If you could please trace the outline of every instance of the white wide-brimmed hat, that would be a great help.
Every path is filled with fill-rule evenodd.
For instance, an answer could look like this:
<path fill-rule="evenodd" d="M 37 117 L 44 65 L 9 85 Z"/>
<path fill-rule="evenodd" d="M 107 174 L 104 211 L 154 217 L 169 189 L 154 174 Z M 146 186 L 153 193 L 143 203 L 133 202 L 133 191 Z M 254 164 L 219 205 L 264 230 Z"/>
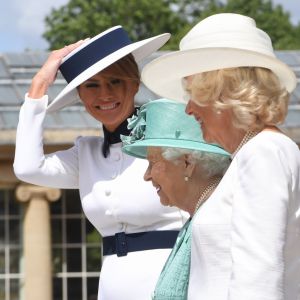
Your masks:
<path fill-rule="evenodd" d="M 297 81 L 294 72 L 284 63 L 275 57 L 270 37 L 263 31 L 256 27 L 256 23 L 252 18 L 238 14 L 226 13 L 222 13 L 207 17 L 192 28 L 182 39 L 179 46 L 179 51 L 166 54 L 150 62 L 143 68 L 142 75 L 142 80 L 147 87 L 160 96 L 180 101 L 184 101 L 184 91 L 182 85 L 182 78 L 191 75 L 204 72 L 227 68 L 244 67 L 261 67 L 269 69 L 277 76 L 284 87 L 291 93 L 296 86 Z"/>
<path fill-rule="evenodd" d="M 68 83 L 67 85 L 49 105 L 47 108 L 47 112 L 53 112 L 73 103 L 79 101 L 79 96 L 76 88 L 82 83 L 114 63 L 123 57 L 131 53 L 137 62 L 138 62 L 152 53 L 157 50 L 167 42 L 170 37 L 170 33 L 166 33 L 159 35 L 133 43 L 129 38 L 125 30 L 120 26 L 115 26 L 99 34 L 81 45 L 64 58 L 59 68 L 63 76 Z"/>

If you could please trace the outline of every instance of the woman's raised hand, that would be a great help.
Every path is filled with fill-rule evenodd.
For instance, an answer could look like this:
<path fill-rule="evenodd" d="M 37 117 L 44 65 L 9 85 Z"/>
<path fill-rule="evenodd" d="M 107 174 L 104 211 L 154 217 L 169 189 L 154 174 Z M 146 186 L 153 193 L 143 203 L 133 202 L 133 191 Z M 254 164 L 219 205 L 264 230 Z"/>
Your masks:
<path fill-rule="evenodd" d="M 61 63 L 62 59 L 75 49 L 84 43 L 87 39 L 85 40 L 81 40 L 73 44 L 71 44 L 60 49 L 52 51 L 44 64 L 34 77 L 31 84 L 28 94 L 30 98 L 36 99 L 40 98 L 46 94 L 49 86 L 53 83 L 57 75 L 58 69 Z"/>

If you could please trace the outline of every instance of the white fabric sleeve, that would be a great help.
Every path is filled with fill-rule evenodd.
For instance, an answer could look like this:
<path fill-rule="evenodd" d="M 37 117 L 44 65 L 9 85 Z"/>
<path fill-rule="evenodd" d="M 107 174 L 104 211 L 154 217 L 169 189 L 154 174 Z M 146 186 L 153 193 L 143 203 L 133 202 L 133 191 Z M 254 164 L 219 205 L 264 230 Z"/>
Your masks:
<path fill-rule="evenodd" d="M 14 164 L 14 169 L 15 175 L 21 180 L 33 184 L 58 188 L 78 188 L 78 162 L 77 145 L 67 150 L 56 152 L 48 155 L 44 155 L 43 144 L 43 122 L 45 118 L 48 101 L 48 96 L 45 96 L 40 99 L 30 99 L 26 93 L 25 100 L 20 111 L 19 120 L 16 137 L 16 144 Z"/>
<path fill-rule="evenodd" d="M 236 158 L 237 177 L 235 179 L 235 187 L 233 201 L 232 224 L 232 258 L 233 266 L 230 280 L 228 300 L 284 300 L 284 274 L 285 268 L 284 253 L 287 225 L 289 193 L 291 186 L 291 173 L 283 153 L 277 147 L 259 143 L 253 143 L 246 146 Z"/>

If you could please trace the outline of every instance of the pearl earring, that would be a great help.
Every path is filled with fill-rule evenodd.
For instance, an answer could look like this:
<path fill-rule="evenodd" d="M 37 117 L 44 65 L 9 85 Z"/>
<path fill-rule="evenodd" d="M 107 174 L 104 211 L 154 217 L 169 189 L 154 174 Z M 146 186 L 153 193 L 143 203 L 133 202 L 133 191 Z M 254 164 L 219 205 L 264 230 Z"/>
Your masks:
<path fill-rule="evenodd" d="M 189 181 L 189 177 L 187 176 L 185 176 L 184 179 L 185 182 L 188 182 Z"/>

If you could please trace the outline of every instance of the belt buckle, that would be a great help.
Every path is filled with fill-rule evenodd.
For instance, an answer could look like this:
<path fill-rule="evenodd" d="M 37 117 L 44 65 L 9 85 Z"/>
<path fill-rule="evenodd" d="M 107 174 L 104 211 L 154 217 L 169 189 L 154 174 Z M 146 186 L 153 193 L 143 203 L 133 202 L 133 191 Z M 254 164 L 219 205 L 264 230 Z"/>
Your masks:
<path fill-rule="evenodd" d="M 115 234 L 116 252 L 116 253 L 118 257 L 125 256 L 127 255 L 128 251 L 126 236 L 125 232 L 120 232 Z"/>

